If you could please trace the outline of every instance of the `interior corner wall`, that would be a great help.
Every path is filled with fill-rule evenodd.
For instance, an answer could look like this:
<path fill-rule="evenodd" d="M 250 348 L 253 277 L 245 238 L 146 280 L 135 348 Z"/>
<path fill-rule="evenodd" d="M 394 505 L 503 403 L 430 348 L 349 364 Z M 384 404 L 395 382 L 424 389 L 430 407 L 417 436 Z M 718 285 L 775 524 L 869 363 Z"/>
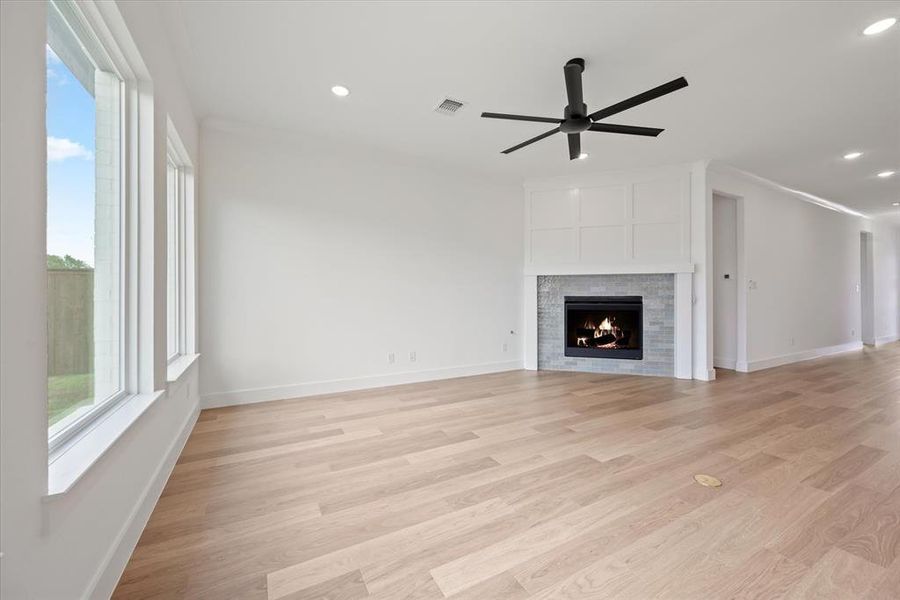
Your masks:
<path fill-rule="evenodd" d="M 227 405 L 521 368 L 523 225 L 520 187 L 498 185 L 462 172 L 408 158 L 330 141 L 213 122 L 203 126 L 202 143 L 204 182 L 201 188 L 200 246 L 201 332 L 204 348 L 201 388 L 204 406 Z"/>
<path fill-rule="evenodd" d="M 738 364 L 738 370 L 754 370 L 861 347 L 860 260 L 860 232 L 871 226 L 867 219 L 832 210 L 803 200 L 791 193 L 727 168 L 713 167 L 707 172 L 710 190 L 741 198 L 743 209 L 743 272 L 738 291 L 746 297 L 747 360 L 745 365 Z M 896 284 L 893 290 L 885 290 L 884 298 L 896 303 Z"/>
<path fill-rule="evenodd" d="M 715 371 L 713 367 L 713 323 L 712 224 L 713 191 L 708 184 L 708 174 L 709 165 L 707 161 L 699 161 L 691 165 L 691 259 L 695 269 L 692 278 L 692 331 L 692 362 L 693 378 L 706 381 L 715 379 Z"/>
<path fill-rule="evenodd" d="M 0 472 L 0 598 L 44 600 L 109 597 L 127 561 L 197 413 L 198 389 L 197 366 L 163 394 L 114 444 L 68 493 L 53 499 L 47 499 L 46 174 L 45 80 L 46 2 L 0 1 L 0 218 Z M 155 117 L 171 115 L 196 165 L 197 126 L 174 60 L 171 56 L 157 5 L 145 2 L 123 2 L 119 5 L 100 3 L 101 14 L 117 17 L 110 29 L 127 28 L 153 80 Z M 165 314 L 165 288 L 155 290 L 155 315 Z M 155 187 L 153 206 L 165 208 L 165 185 Z M 151 262 L 165 265 L 165 245 L 154 241 L 156 253 Z M 165 163 L 156 163 L 156 181 L 165 181 Z M 165 336 L 165 319 L 154 322 L 156 337 Z M 156 157 L 166 143 L 164 138 L 153 140 Z M 165 230 L 154 232 L 165 239 Z"/>
<path fill-rule="evenodd" d="M 874 323 L 876 344 L 888 343 L 900 339 L 900 224 L 879 220 L 872 223 L 873 258 L 874 266 L 874 296 L 875 306 Z"/>

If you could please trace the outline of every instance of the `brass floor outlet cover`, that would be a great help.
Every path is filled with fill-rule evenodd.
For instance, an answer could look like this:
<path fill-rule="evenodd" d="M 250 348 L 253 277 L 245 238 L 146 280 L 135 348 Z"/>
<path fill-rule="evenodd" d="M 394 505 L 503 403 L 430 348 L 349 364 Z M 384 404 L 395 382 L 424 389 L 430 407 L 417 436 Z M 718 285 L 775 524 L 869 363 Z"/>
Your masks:
<path fill-rule="evenodd" d="M 721 480 L 713 476 L 705 474 L 694 474 L 694 480 L 701 485 L 708 487 L 720 487 L 722 484 Z"/>

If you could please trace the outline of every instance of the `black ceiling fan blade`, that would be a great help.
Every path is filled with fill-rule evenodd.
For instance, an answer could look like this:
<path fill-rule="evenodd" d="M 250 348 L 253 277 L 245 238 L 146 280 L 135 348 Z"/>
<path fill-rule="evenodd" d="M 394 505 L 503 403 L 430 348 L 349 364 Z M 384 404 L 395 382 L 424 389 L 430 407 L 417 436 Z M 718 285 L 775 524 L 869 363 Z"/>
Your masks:
<path fill-rule="evenodd" d="M 584 67 L 582 62 L 578 62 L 578 59 L 574 59 L 565 65 L 564 70 L 565 83 L 568 101 L 569 113 L 574 116 L 578 115 L 584 116 L 585 111 L 583 99 L 582 74 Z"/>
<path fill-rule="evenodd" d="M 590 131 L 622 134 L 655 137 L 664 131 L 664 129 L 644 127 L 603 123 L 593 123 L 590 127 Z"/>
<path fill-rule="evenodd" d="M 486 118 L 525 121 L 534 122 L 559 123 L 563 120 L 556 118 L 551 118 L 530 116 L 498 113 L 484 112 L 481 115 L 482 118 Z"/>
<path fill-rule="evenodd" d="M 681 89 L 688 86 L 687 80 L 682 76 L 676 79 L 647 91 L 597 111 L 589 115 L 590 120 L 596 121 L 613 115 Z"/>
<path fill-rule="evenodd" d="M 503 154 L 508 154 L 524 147 L 559 132 L 559 128 L 558 127 L 551 130 L 540 135 L 525 141 L 512 147 L 502 151 Z"/>
<path fill-rule="evenodd" d="M 567 135 L 568 139 L 569 154 L 570 160 L 578 159 L 581 153 L 580 133 L 576 133 Z"/>

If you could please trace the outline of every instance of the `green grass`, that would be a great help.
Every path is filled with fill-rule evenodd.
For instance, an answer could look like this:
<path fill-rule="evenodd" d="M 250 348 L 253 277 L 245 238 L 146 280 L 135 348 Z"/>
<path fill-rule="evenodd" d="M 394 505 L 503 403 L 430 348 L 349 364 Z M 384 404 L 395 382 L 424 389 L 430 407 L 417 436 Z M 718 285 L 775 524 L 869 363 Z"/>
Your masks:
<path fill-rule="evenodd" d="M 48 377 L 48 396 L 49 404 L 48 408 L 49 424 L 51 426 L 71 413 L 80 406 L 91 404 L 94 398 L 93 381 L 93 373 L 77 374 L 54 376 Z"/>

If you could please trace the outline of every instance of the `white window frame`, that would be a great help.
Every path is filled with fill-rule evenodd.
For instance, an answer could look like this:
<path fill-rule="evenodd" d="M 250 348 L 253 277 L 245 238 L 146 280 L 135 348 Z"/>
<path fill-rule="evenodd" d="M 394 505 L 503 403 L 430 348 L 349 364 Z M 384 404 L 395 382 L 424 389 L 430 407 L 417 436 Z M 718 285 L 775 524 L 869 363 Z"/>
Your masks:
<path fill-rule="evenodd" d="M 78 410 L 52 426 L 48 427 L 48 442 L 51 453 L 77 435 L 86 427 L 127 396 L 125 377 L 125 350 L 127 345 L 124 323 L 126 313 L 128 268 L 125 242 L 126 232 L 127 204 L 124 192 L 125 139 L 125 79 L 105 46 L 100 41 L 77 4 L 67 0 L 50 0 L 48 7 L 48 18 L 60 23 L 57 27 L 68 27 L 69 34 L 80 46 L 84 55 L 93 63 L 94 69 L 108 72 L 118 79 L 119 119 L 118 127 L 119 137 L 118 177 L 119 189 L 117 194 L 119 205 L 118 242 L 118 345 L 118 380 L 115 393 L 105 398 L 96 399 L 82 410 Z"/>
<path fill-rule="evenodd" d="M 51 480 L 48 485 L 51 490 L 61 483 L 52 481 L 53 464 L 112 415 L 130 399 L 153 391 L 152 339 L 140 317 L 152 311 L 152 235 L 146 235 L 152 231 L 153 113 L 152 88 L 146 68 L 140 60 L 133 46 L 128 47 L 129 61 L 119 44 L 122 32 L 113 32 L 103 14 L 111 9 L 93 1 L 49 0 L 48 11 L 58 10 L 98 68 L 114 73 L 120 81 L 119 172 L 120 223 L 119 236 L 120 333 L 119 392 L 97 403 L 59 427 L 48 428 L 48 459 L 51 469 Z M 66 464 L 58 470 L 65 471 L 61 479 L 72 477 L 71 468 Z M 84 453 L 74 451 L 70 456 Z"/>
<path fill-rule="evenodd" d="M 167 169 L 170 165 L 175 171 L 175 200 L 167 198 L 167 253 L 169 248 L 168 211 L 174 208 L 176 250 L 175 267 L 176 305 L 174 316 L 176 320 L 174 352 L 169 352 L 169 342 L 170 316 L 167 305 L 166 317 L 167 321 L 167 362 L 169 369 L 169 380 L 175 379 L 180 372 L 176 365 L 184 358 L 196 354 L 194 301 L 195 293 L 194 177 L 194 170 L 188 154 L 171 120 L 167 121 Z M 167 302 L 169 297 L 168 283 L 169 279 L 167 271 Z M 170 264 L 167 259 L 167 270 Z"/>
<path fill-rule="evenodd" d="M 184 353 L 183 316 L 183 242 L 183 174 L 170 148 L 167 154 L 166 214 L 167 264 L 166 291 L 167 306 L 166 319 L 167 342 L 166 347 L 168 365 L 176 360 Z M 174 180 L 170 187 L 169 174 L 170 168 Z M 174 256 L 170 255 L 174 249 Z"/>

